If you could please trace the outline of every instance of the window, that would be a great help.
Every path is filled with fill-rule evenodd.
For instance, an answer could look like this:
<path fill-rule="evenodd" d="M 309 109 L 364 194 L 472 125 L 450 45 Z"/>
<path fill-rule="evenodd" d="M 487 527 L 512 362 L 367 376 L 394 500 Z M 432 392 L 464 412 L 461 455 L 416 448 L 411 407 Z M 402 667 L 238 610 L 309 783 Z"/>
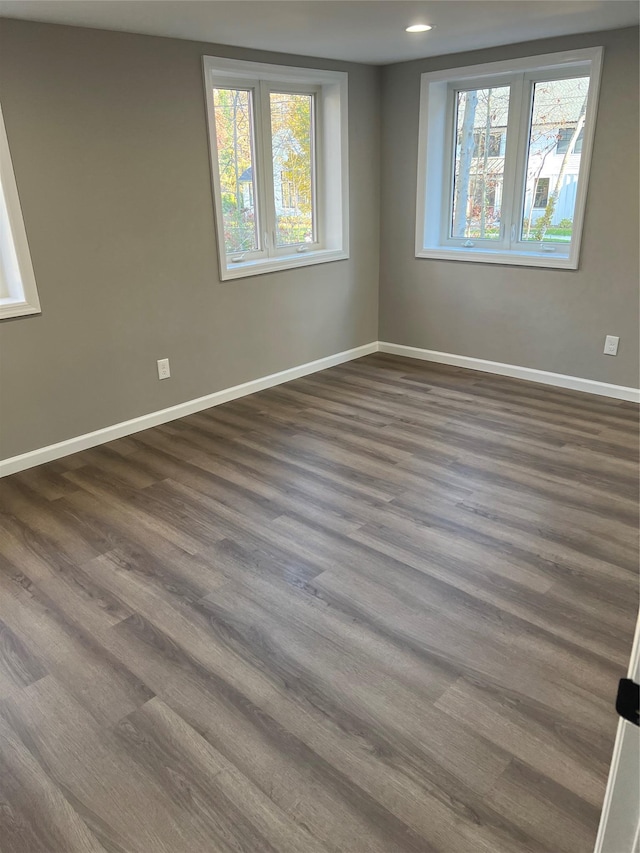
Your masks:
<path fill-rule="evenodd" d="M 205 85 L 221 280 L 348 258 L 347 93 L 347 74 L 204 57 Z"/>
<path fill-rule="evenodd" d="M 549 196 L 549 183 L 550 179 L 547 177 L 540 177 L 534 183 L 534 199 L 533 208 L 536 209 L 546 208 Z"/>
<path fill-rule="evenodd" d="M 424 257 L 577 269 L 596 111 L 602 49 L 596 48 L 426 74 L 422 74 L 416 230 L 416 257 Z"/>
<path fill-rule="evenodd" d="M 488 157 L 497 157 L 504 156 L 504 147 L 506 136 L 504 132 L 487 132 L 484 130 L 474 132 L 474 143 L 473 156 L 483 158 L 486 152 Z"/>
<path fill-rule="evenodd" d="M 0 319 L 16 317 L 40 312 L 40 306 L 19 199 L 2 113 L 0 109 Z"/>
<path fill-rule="evenodd" d="M 556 149 L 555 154 L 576 153 L 581 153 L 584 131 L 581 127 L 574 141 L 573 139 L 575 130 L 575 126 L 572 127 L 567 127 L 559 128 L 558 133 Z M 573 143 L 573 147 L 570 148 L 571 143 Z"/>

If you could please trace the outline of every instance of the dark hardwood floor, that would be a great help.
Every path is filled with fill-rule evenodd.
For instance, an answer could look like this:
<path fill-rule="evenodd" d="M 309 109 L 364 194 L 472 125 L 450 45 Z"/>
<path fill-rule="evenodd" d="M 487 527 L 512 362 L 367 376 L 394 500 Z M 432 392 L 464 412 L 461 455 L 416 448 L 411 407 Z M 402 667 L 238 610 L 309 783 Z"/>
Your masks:
<path fill-rule="evenodd" d="M 436 365 L 377 354 L 5 479 L 0 484 L 0 849 L 4 853 L 409 853 L 589 853 L 593 848 L 617 722 L 612 702 L 630 652 L 638 598 L 638 410 L 632 404 Z"/>

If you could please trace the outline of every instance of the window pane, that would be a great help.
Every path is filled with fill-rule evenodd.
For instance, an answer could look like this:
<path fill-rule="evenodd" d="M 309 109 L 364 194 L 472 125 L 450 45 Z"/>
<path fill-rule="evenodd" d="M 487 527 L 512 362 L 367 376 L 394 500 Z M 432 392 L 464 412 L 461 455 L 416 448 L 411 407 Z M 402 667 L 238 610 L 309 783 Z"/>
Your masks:
<path fill-rule="evenodd" d="M 255 202 L 256 198 L 252 94 L 250 90 L 214 88 L 214 99 L 216 138 L 224 228 L 225 251 L 230 255 L 259 249 Z"/>
<path fill-rule="evenodd" d="M 314 198 L 313 127 L 314 95 L 283 93 L 270 93 L 274 192 L 276 223 L 276 242 L 279 247 L 314 241 Z"/>
<path fill-rule="evenodd" d="M 553 242 L 568 244 L 571 240 L 578 182 L 589 81 L 588 77 L 551 81 L 542 81 L 535 84 L 534 88 L 521 233 L 523 240 Z"/>
<path fill-rule="evenodd" d="M 455 106 L 455 152 L 451 236 L 455 238 L 496 239 L 500 237 L 500 222 L 510 89 L 506 86 L 457 92 Z"/>

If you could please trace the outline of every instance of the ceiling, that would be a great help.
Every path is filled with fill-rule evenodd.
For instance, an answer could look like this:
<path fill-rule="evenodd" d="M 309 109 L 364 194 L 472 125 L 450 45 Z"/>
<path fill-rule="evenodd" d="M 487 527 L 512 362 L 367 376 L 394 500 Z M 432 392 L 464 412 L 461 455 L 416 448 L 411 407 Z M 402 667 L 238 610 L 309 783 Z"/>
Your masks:
<path fill-rule="evenodd" d="M 640 20 L 640 6 L 636 0 L 430 0 L 411 2 L 404 0 L 0 0 L 0 16 L 195 40 L 296 54 L 377 64 L 384 64 L 559 35 L 610 29 L 638 24 Z M 421 22 L 432 24 L 433 31 L 421 34 L 406 34 L 404 27 Z"/>

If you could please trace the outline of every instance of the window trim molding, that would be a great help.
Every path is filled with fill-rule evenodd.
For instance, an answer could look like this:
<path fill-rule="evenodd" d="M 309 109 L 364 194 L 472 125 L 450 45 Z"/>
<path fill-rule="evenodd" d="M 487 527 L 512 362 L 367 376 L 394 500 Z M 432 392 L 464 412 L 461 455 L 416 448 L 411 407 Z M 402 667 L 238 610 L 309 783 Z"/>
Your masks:
<path fill-rule="evenodd" d="M 220 280 L 225 281 L 349 258 L 348 95 L 348 73 L 342 72 L 262 63 L 204 55 L 203 60 L 204 90 L 212 187 L 216 228 L 216 238 Z M 230 85 L 273 88 L 274 84 L 283 90 L 317 92 L 316 108 L 321 117 L 317 141 L 316 184 L 317 236 L 323 241 L 318 248 L 300 252 L 295 245 L 288 253 L 286 247 L 275 247 L 271 255 L 250 258 L 239 263 L 229 263 L 224 245 L 224 227 L 217 159 L 214 111 L 211 93 L 213 87 Z M 269 147 L 258 137 L 266 118 L 257 102 L 254 115 L 255 150 Z M 270 192 L 265 190 L 265 173 L 258 181 L 266 203 L 270 202 Z M 263 172 L 270 167 L 270 163 L 261 163 Z"/>
<path fill-rule="evenodd" d="M 595 47 L 454 68 L 421 74 L 418 144 L 415 257 L 432 259 L 565 269 L 578 269 L 600 88 L 603 48 Z M 571 68 L 589 64 L 590 81 L 575 207 L 574 233 L 567 255 L 554 255 L 552 249 L 537 251 L 521 241 L 515 241 L 516 249 L 499 248 L 492 250 L 487 246 L 464 248 L 444 243 L 442 239 L 443 212 L 449 202 L 445 194 L 448 177 L 446 164 L 448 155 L 446 148 L 447 133 L 449 85 L 473 87 L 490 80 L 497 85 L 513 74 L 533 75 L 570 76 Z M 427 200 L 434 196 L 440 199 L 440 213 L 434 225 L 427 220 Z M 520 164 L 526 153 L 518 140 L 514 169 L 523 168 Z M 515 173 L 516 189 L 523 179 Z"/>
<path fill-rule="evenodd" d="M 41 309 L 29 247 L 3 114 L 0 105 L 0 220 L 0 250 L 4 259 L 3 267 L 9 294 L 0 295 L 0 320 L 41 313 Z"/>

